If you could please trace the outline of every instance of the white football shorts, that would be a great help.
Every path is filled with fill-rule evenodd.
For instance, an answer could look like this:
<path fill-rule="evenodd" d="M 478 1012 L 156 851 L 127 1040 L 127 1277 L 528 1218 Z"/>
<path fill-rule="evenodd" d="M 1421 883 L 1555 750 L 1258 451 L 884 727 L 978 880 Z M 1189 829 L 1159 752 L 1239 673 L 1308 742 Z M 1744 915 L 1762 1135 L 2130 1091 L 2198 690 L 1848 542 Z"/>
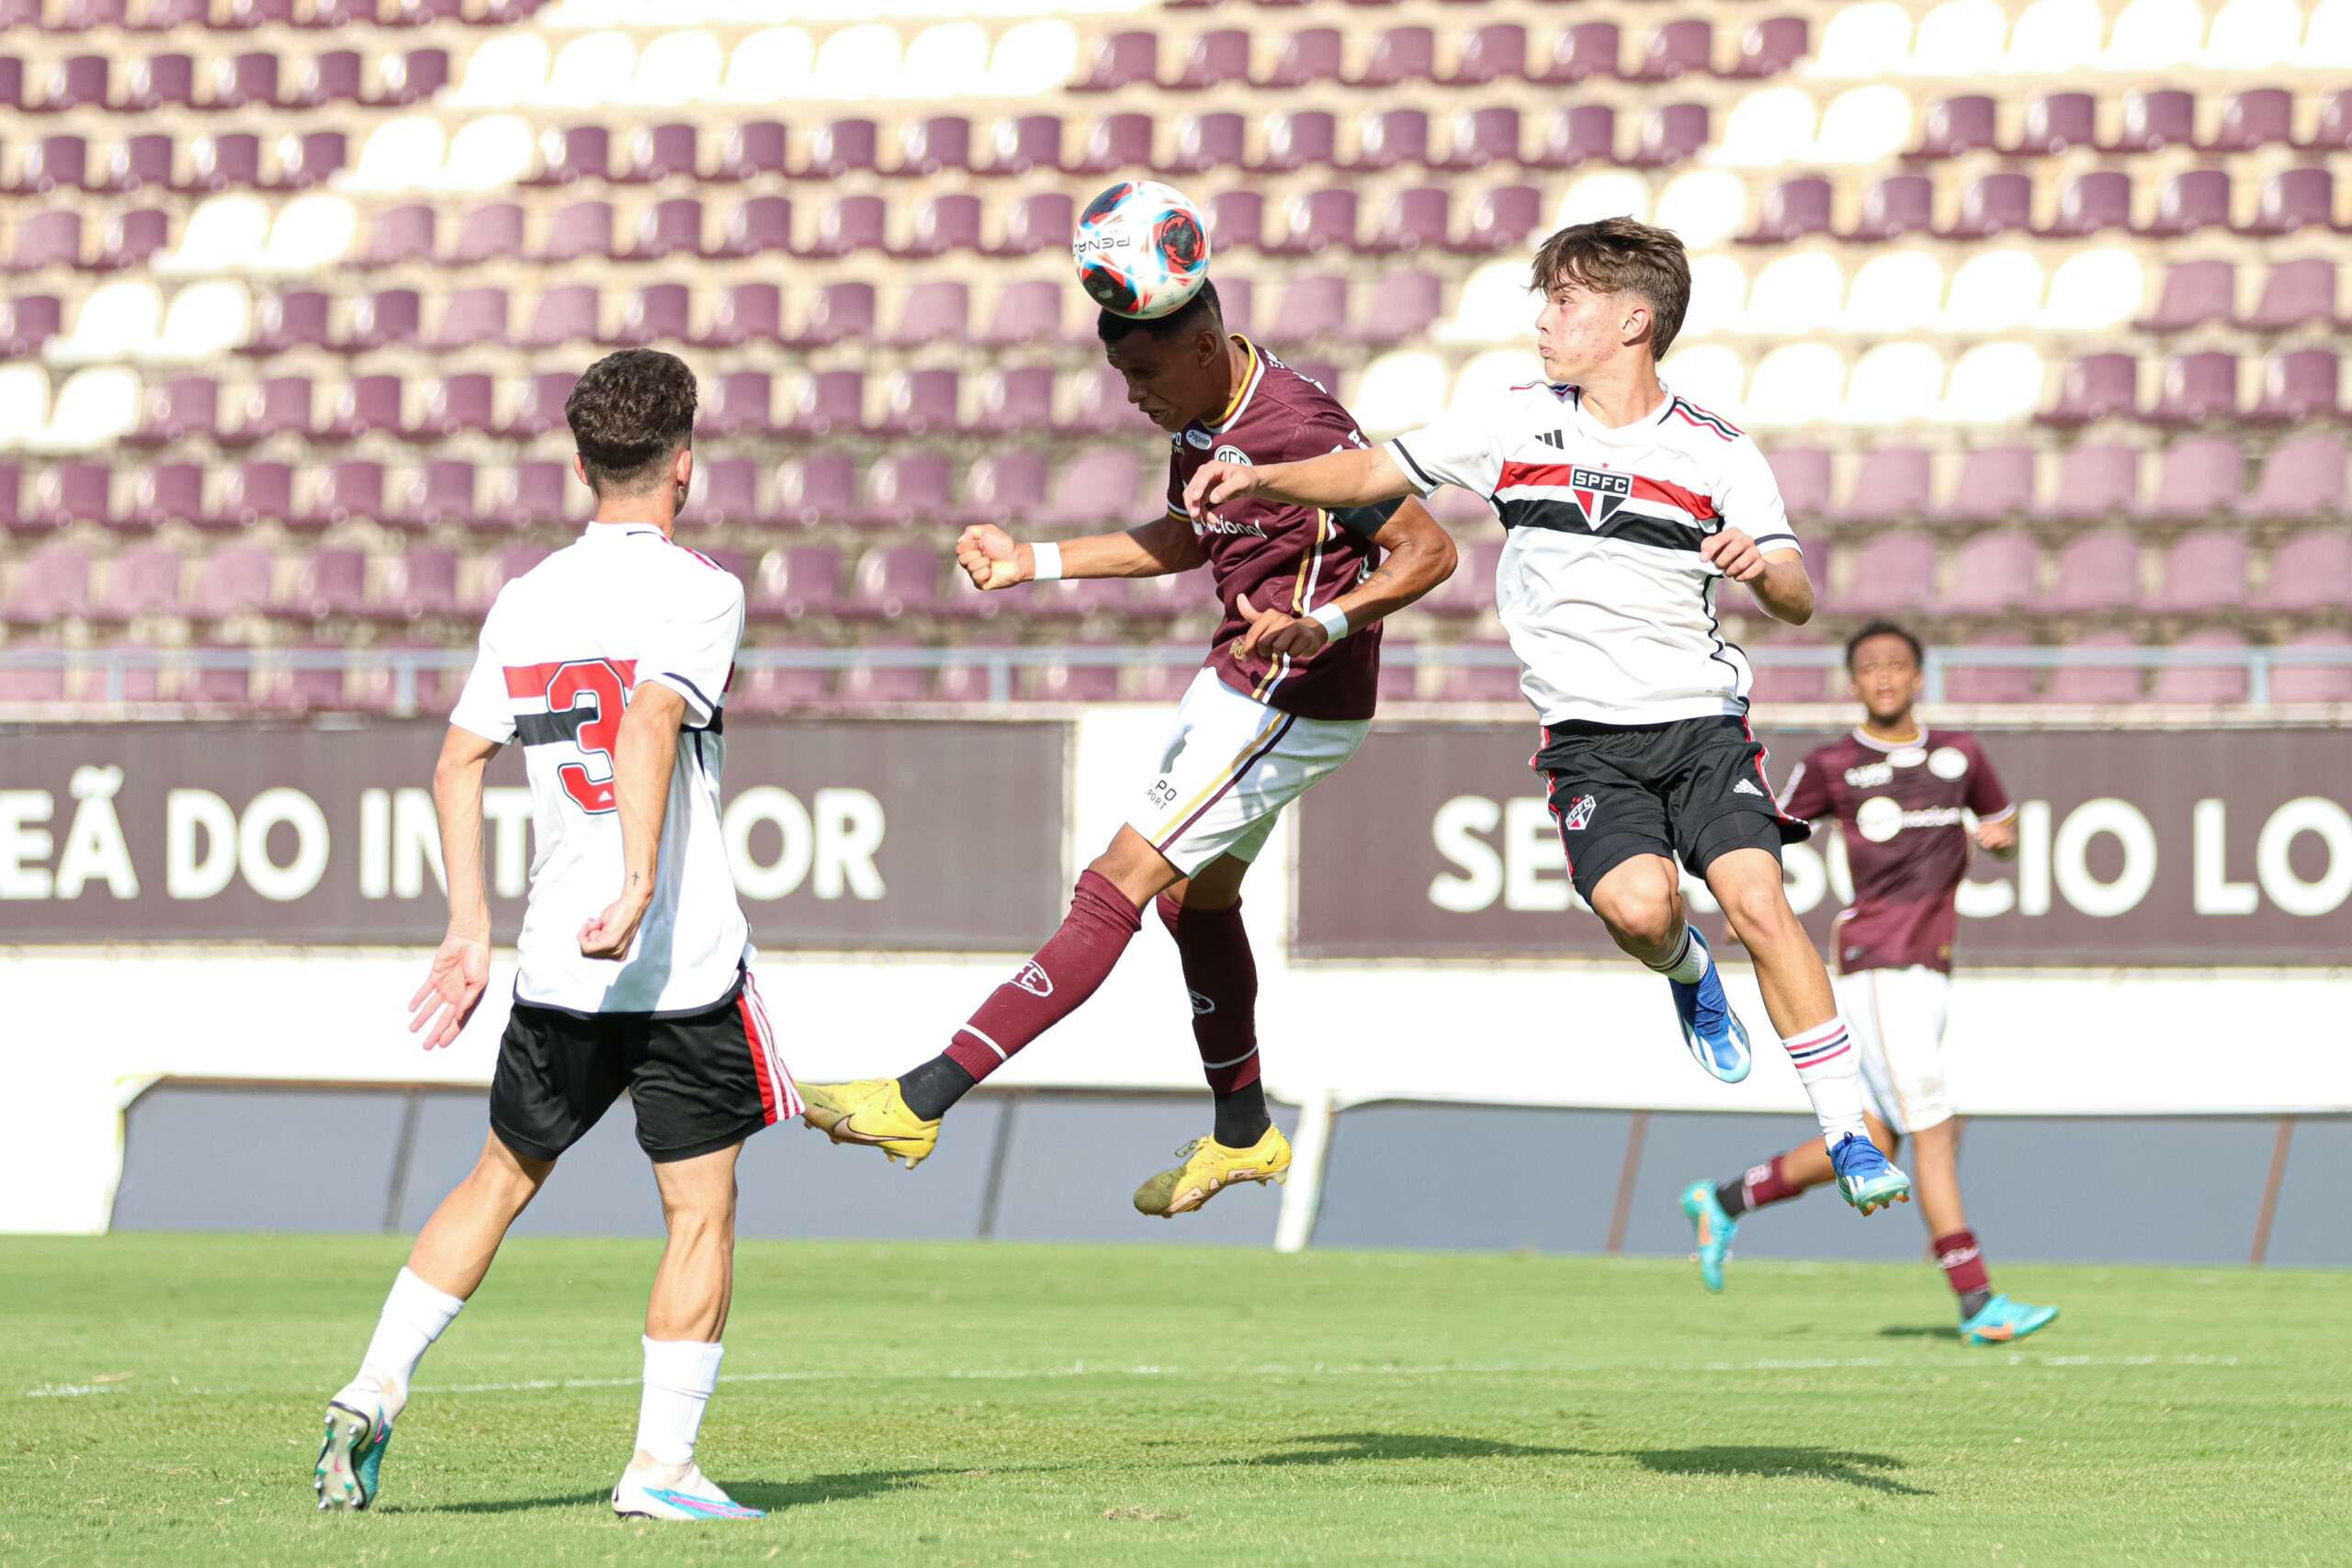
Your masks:
<path fill-rule="evenodd" d="M 1203 669 L 1186 692 L 1158 771 L 1128 823 L 1188 878 L 1224 853 L 1252 862 L 1263 848 L 1284 807 L 1355 755 L 1370 728 L 1370 720 L 1318 720 L 1292 715 L 1265 705 L 1227 687 L 1212 669 Z"/>
<path fill-rule="evenodd" d="M 1913 1134 L 1948 1121 L 1954 1114 L 1946 1085 L 1943 1047 L 1951 981 L 1949 975 L 1927 966 L 1877 968 L 1836 976 L 1835 985 L 1841 1010 L 1857 1052 L 1869 1108 L 1898 1134 Z"/>

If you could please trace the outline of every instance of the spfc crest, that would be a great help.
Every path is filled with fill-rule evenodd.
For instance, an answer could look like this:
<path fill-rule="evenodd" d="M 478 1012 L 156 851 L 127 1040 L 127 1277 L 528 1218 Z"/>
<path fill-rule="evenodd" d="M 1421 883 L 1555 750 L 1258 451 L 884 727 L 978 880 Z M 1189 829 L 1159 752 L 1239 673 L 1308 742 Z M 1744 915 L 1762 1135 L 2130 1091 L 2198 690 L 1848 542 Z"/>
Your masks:
<path fill-rule="evenodd" d="M 1589 529 L 1597 533 L 1604 530 L 1620 506 L 1631 498 L 1631 475 L 1577 466 L 1571 468 L 1570 486 L 1583 512 Z"/>

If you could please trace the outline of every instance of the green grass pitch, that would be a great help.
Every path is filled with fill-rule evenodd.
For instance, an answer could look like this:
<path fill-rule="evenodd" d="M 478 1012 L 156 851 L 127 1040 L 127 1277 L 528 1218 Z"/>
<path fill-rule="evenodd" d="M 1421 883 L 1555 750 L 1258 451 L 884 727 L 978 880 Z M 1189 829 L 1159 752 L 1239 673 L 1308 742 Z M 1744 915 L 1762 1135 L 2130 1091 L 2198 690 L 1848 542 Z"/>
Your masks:
<path fill-rule="evenodd" d="M 371 1514 L 320 1516 L 309 1483 L 323 1399 L 348 1375 L 406 1243 L 388 1238 L 124 1236 L 0 1240 L 0 1563 L 49 1564 L 1043 1563 L 2343 1562 L 2352 1558 L 2352 1274 L 2003 1266 L 2004 1288 L 2064 1307 L 2053 1329 L 2013 1352 L 1959 1345 L 1946 1289 L 1928 1266 L 1736 1265 L 1730 1292 L 1709 1299 L 1682 1263 L 1505 1256 L 760 1243 L 742 1247 L 724 1380 L 703 1434 L 708 1472 L 771 1517 L 748 1525 L 650 1526 L 613 1520 L 604 1499 L 633 1440 L 640 1314 L 657 1249 L 646 1242 L 517 1241 L 424 1369 Z"/>

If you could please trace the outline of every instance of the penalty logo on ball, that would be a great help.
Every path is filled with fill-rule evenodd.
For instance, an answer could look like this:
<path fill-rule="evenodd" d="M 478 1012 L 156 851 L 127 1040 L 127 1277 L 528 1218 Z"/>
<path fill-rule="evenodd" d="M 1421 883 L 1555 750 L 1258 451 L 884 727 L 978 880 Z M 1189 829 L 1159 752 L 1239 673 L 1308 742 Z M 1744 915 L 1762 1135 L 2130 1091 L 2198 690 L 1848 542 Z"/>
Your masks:
<path fill-rule="evenodd" d="M 1099 306 L 1116 314 L 1143 319 L 1168 315 L 1193 299 L 1207 278 L 1210 250 L 1205 220 L 1189 198 L 1170 186 L 1156 181 L 1125 181 L 1102 192 L 1088 204 L 1079 219 L 1071 248 L 1082 288 Z"/>

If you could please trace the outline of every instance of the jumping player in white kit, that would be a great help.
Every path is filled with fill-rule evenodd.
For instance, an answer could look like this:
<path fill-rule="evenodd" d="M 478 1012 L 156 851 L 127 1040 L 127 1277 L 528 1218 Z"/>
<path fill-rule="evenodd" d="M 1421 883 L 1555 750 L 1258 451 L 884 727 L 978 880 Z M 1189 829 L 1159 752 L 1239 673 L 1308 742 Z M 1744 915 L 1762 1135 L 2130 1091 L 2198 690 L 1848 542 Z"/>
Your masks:
<path fill-rule="evenodd" d="M 694 1450 L 718 1376 L 731 1286 L 736 1160 L 744 1138 L 801 1110 L 749 970 L 752 953 L 720 833 L 723 705 L 743 626 L 743 588 L 730 573 L 671 537 L 691 476 L 695 378 L 673 355 L 633 349 L 601 359 L 584 373 L 567 402 L 579 476 L 597 495 L 596 516 L 575 543 L 504 585 L 489 614 L 434 775 L 452 919 L 426 981 L 410 1003 L 427 1050 L 456 1041 L 488 984 L 492 931 L 481 867 L 482 790 L 487 762 L 509 740 L 524 745 L 536 842 L 512 1017 L 501 1043 L 490 1100 L 491 1132 L 475 1168 L 428 1220 L 393 1285 L 357 1374 L 331 1402 L 314 1481 L 321 1508 L 367 1508 L 378 1495 L 384 1453 L 423 1356 L 481 1283 L 508 1229 L 572 1145 L 626 1090 L 659 1187 L 668 1234 L 645 1319 L 643 1385 L 635 1453 L 612 1494 L 616 1515 L 670 1520 L 757 1518 L 702 1475 Z"/>
<path fill-rule="evenodd" d="M 1819 1118 L 1842 1195 L 1863 1214 L 1909 1197 L 1909 1182 L 1869 1140 L 1853 1052 L 1825 966 L 1787 903 L 1778 853 L 1811 829 L 1778 808 L 1747 719 L 1751 673 L 1744 654 L 1719 636 L 1715 597 L 1725 579 L 1746 585 L 1767 615 L 1797 625 L 1812 617 L 1813 589 L 1770 467 L 1745 434 L 1662 383 L 1656 367 L 1679 330 L 1690 291 L 1688 257 L 1675 234 L 1623 218 L 1566 227 L 1543 243 L 1532 278 L 1544 301 L 1535 332 L 1546 378 L 1513 388 L 1491 412 L 1452 415 L 1378 446 L 1273 465 L 1207 464 L 1193 476 L 1184 499 L 1195 518 L 1250 496 L 1321 506 L 1363 506 L 1456 484 L 1486 499 L 1508 533 L 1496 580 L 1498 610 L 1524 669 L 1521 686 L 1544 725 L 1537 756 L 1574 885 L 1623 950 L 1668 980 L 1684 1042 L 1702 1068 L 1727 1082 L 1746 1077 L 1753 1058 L 1702 937 L 1685 919 L 1676 863 L 1706 883 L 1749 948 L 1767 1008 Z"/>

